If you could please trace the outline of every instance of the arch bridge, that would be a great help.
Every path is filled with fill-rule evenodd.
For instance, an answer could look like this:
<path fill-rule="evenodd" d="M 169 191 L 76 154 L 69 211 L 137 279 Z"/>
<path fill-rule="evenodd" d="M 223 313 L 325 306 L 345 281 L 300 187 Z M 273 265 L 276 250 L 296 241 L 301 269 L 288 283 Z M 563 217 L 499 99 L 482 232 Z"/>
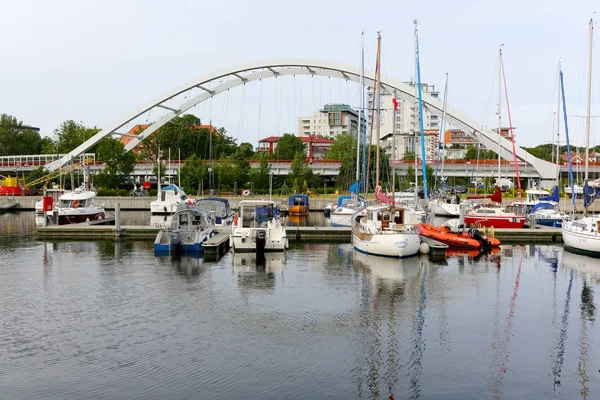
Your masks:
<path fill-rule="evenodd" d="M 51 170 L 58 169 L 99 142 L 102 138 L 115 135 L 128 136 L 122 129 L 135 119 L 155 109 L 167 112 L 138 135 L 130 135 L 134 138 L 125 147 L 128 152 L 168 122 L 200 103 L 218 94 L 238 86 L 264 79 L 298 75 L 325 76 L 360 83 L 360 68 L 319 60 L 293 59 L 282 59 L 253 62 L 209 73 L 172 90 L 109 125 L 94 136 L 60 159 L 48 164 L 47 168 Z M 498 135 L 496 131 L 489 129 L 483 129 L 481 124 L 450 106 L 446 110 L 447 121 L 478 141 L 486 147 L 498 151 L 498 140 L 500 140 L 500 156 L 506 160 L 513 161 L 512 142 Z M 555 180 L 556 168 L 554 164 L 537 158 L 517 146 L 516 155 L 518 159 L 530 165 L 541 179 Z M 414 87 L 406 83 L 391 78 L 381 77 L 382 89 L 390 93 L 396 91 L 399 98 L 415 101 Z M 427 93 L 423 93 L 423 103 L 433 111 L 442 112 L 443 102 Z M 365 72 L 365 85 L 373 85 L 375 80 L 375 72 Z M 196 92 L 193 97 L 181 96 L 192 92 Z M 173 105 L 176 101 L 180 104 Z"/>

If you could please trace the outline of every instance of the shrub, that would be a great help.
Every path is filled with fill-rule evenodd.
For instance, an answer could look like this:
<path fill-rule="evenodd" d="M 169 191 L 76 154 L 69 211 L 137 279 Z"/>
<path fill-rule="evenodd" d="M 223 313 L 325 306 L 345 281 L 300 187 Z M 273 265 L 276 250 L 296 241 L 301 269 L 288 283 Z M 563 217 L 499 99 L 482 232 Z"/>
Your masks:
<path fill-rule="evenodd" d="M 108 196 L 107 192 L 109 191 L 106 189 L 100 189 L 98 190 L 97 191 L 97 196 Z"/>
<path fill-rule="evenodd" d="M 151 189 L 149 192 L 149 196 L 154 197 L 156 197 L 158 193 L 156 189 Z"/>
<path fill-rule="evenodd" d="M 128 190 L 124 189 L 120 189 L 117 191 L 117 195 L 121 197 L 125 197 L 128 196 L 129 193 Z"/>
<path fill-rule="evenodd" d="M 110 196 L 113 197 L 117 195 L 117 191 L 114 189 L 108 189 L 106 192 L 106 196 Z"/>

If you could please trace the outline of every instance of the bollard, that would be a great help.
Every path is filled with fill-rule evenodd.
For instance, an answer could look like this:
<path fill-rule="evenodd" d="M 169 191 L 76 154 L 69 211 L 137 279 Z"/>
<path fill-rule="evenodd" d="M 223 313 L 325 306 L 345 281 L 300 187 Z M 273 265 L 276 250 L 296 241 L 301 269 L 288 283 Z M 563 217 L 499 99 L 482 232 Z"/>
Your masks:
<path fill-rule="evenodd" d="M 119 236 L 120 230 L 121 230 L 120 225 L 120 202 L 117 202 L 115 208 L 115 227 L 114 229 L 117 236 Z"/>

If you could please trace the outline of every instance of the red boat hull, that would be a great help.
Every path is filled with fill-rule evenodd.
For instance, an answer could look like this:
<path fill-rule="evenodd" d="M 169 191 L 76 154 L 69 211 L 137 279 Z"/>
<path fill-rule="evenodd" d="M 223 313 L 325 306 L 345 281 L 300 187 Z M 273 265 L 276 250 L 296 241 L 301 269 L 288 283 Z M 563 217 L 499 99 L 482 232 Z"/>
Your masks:
<path fill-rule="evenodd" d="M 20 196 L 23 194 L 23 190 L 21 187 L 15 186 L 0 186 L 0 196 Z M 25 189 L 25 195 L 31 195 L 33 192 L 29 189 Z"/>
<path fill-rule="evenodd" d="M 84 222 L 96 220 L 103 219 L 105 216 L 104 212 L 101 212 L 93 214 L 86 214 L 68 215 L 70 216 L 64 215 L 59 215 L 58 220 L 59 218 L 58 225 L 64 225 Z"/>
<path fill-rule="evenodd" d="M 505 228 L 511 228 L 515 229 L 519 228 L 523 228 L 525 221 L 525 216 L 507 217 L 492 217 L 484 219 L 478 216 L 472 216 L 466 215 L 464 221 L 466 226 L 473 226 L 475 227 L 480 226 L 484 227 Z"/>

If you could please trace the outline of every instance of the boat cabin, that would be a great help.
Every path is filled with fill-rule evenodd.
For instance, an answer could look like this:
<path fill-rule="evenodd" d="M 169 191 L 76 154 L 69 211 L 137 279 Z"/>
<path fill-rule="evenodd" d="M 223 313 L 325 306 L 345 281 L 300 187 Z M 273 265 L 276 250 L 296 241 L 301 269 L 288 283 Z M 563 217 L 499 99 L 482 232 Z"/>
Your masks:
<path fill-rule="evenodd" d="M 379 230 L 385 231 L 388 230 L 403 229 L 406 222 L 405 212 L 405 208 L 387 207 L 378 207 L 367 211 L 367 220 L 374 223 L 375 227 Z"/>
<path fill-rule="evenodd" d="M 195 203 L 195 207 L 199 210 L 209 215 L 214 212 L 215 218 L 215 224 L 221 224 L 225 218 L 226 219 L 233 214 L 233 212 L 227 199 L 215 197 L 209 197 L 211 198 L 198 199 Z"/>
<path fill-rule="evenodd" d="M 526 201 L 524 202 L 534 204 L 539 202 L 541 197 L 550 195 L 550 193 L 544 190 L 534 189 L 529 189 L 531 190 L 526 190 Z"/>
<path fill-rule="evenodd" d="M 207 214 L 196 209 L 191 208 L 178 211 L 174 214 L 171 224 L 172 231 L 177 231 L 181 230 L 185 231 L 196 230 L 203 230 L 208 228 L 211 224 L 210 220 Z"/>
<path fill-rule="evenodd" d="M 288 204 L 289 207 L 296 206 L 305 207 L 309 207 L 309 199 L 308 195 L 304 194 L 294 194 L 289 197 Z"/>
<path fill-rule="evenodd" d="M 238 223 L 238 227 L 247 228 L 260 227 L 266 225 L 267 221 L 278 216 L 277 208 L 275 206 L 274 202 L 270 201 L 261 201 L 257 200 L 255 201 L 240 201 L 240 223 Z"/>
<path fill-rule="evenodd" d="M 61 195 L 58 199 L 57 206 L 60 208 L 87 208 L 93 206 L 93 201 L 96 195 L 96 193 L 92 191 L 84 191 L 79 188 L 75 189 L 77 190 L 71 192 L 67 192 Z"/>
<path fill-rule="evenodd" d="M 183 188 L 176 185 L 169 185 L 162 188 L 159 195 L 160 197 L 159 201 L 165 202 L 169 202 L 174 199 L 178 198 L 182 201 L 187 200 L 187 196 L 183 190 Z"/>

